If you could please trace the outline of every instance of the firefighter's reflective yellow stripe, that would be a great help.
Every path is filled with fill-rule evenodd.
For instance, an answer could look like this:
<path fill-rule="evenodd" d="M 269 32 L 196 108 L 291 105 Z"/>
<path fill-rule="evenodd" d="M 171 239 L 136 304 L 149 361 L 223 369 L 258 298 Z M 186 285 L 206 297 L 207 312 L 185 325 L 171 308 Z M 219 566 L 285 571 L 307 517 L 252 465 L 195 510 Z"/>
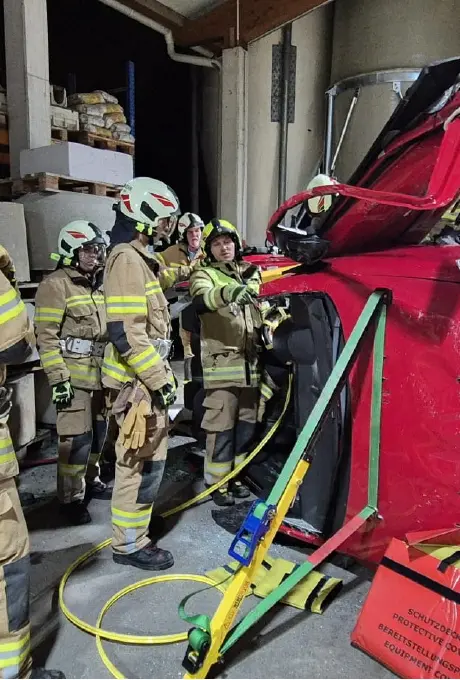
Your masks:
<path fill-rule="evenodd" d="M 100 305 L 105 304 L 105 300 L 104 295 L 95 293 L 94 295 L 89 294 L 74 296 L 72 296 L 66 299 L 67 307 L 70 308 L 75 307 L 81 304 L 93 304 Z"/>
<path fill-rule="evenodd" d="M 80 295 L 72 296 L 66 299 L 67 308 L 72 308 L 78 306 L 82 304 L 93 304 L 93 299 L 90 294 Z"/>
<path fill-rule="evenodd" d="M 72 378 L 77 379 L 81 381 L 88 382 L 93 382 L 98 380 L 98 368 L 94 366 L 74 363 L 66 362 L 67 367 L 70 372 Z"/>
<path fill-rule="evenodd" d="M 102 368 L 102 373 L 120 382 L 126 383 L 133 379 L 135 375 L 134 371 L 123 362 L 118 361 L 114 353 L 113 346 L 110 349 L 110 354 L 104 358 Z"/>
<path fill-rule="evenodd" d="M 15 289 L 11 288 L 10 290 L 0 296 L 0 324 L 3 324 L 16 317 L 25 309 L 24 303 L 20 298 Z"/>
<path fill-rule="evenodd" d="M 267 385 L 265 383 L 261 383 L 260 388 L 261 393 L 262 395 L 267 401 L 271 399 L 274 393 L 272 389 Z"/>
<path fill-rule="evenodd" d="M 222 295 L 222 288 L 213 288 L 213 289 L 205 291 L 203 295 L 205 304 L 208 309 L 216 311 L 220 307 L 222 307 L 223 300 Z"/>
<path fill-rule="evenodd" d="M 236 455 L 234 461 L 234 466 L 235 468 L 239 466 L 239 465 L 243 463 L 247 456 L 247 453 Z"/>
<path fill-rule="evenodd" d="M 134 369 L 137 374 L 148 369 L 162 361 L 160 355 L 154 347 L 151 344 L 148 348 L 141 353 L 133 356 L 127 360 L 129 365 Z"/>
<path fill-rule="evenodd" d="M 123 511 L 112 506 L 112 521 L 115 525 L 126 528 L 144 527 L 149 525 L 152 511 L 151 508 L 145 510 L 130 512 Z"/>
<path fill-rule="evenodd" d="M 20 670 L 22 665 L 30 653 L 30 634 L 28 633 L 16 641 L 0 644 L 0 669 L 2 669 L 2 677 L 7 678 L 15 678 L 20 677 Z"/>
<path fill-rule="evenodd" d="M 232 469 L 234 464 L 233 458 L 231 460 L 218 463 L 207 460 L 206 463 L 206 470 L 209 472 L 223 473 L 224 472 Z"/>
<path fill-rule="evenodd" d="M 148 282 L 145 286 L 145 290 L 146 296 L 151 295 L 162 293 L 162 289 L 160 284 L 159 281 L 150 281 L 152 282 Z"/>
<path fill-rule="evenodd" d="M 52 350 L 45 352 L 41 353 L 41 363 L 44 368 L 48 368 L 54 365 L 61 364 L 65 364 L 60 350 L 56 349 L 57 350 Z"/>
<path fill-rule="evenodd" d="M 12 441 L 10 437 L 0 439 L 0 465 L 16 461 L 16 457 Z"/>
<path fill-rule="evenodd" d="M 201 276 L 196 278 L 192 281 L 191 292 L 192 297 L 203 296 L 206 307 L 214 312 L 220 307 L 225 306 L 221 293 L 222 289 L 229 281 L 228 276 L 226 282 L 216 281 L 212 275 L 205 276 Z M 233 284 L 237 285 L 237 282 L 230 279 Z"/>
<path fill-rule="evenodd" d="M 203 374 L 205 379 L 211 381 L 221 381 L 227 379 L 240 379 L 244 380 L 246 376 L 245 370 L 243 366 L 231 368 L 232 367 L 221 367 L 207 368 L 203 370 Z"/>
<path fill-rule="evenodd" d="M 107 313 L 113 315 L 136 314 L 147 314 L 147 304 L 145 296 L 110 296 L 106 298 Z"/>
<path fill-rule="evenodd" d="M 86 465 L 75 465 L 65 464 L 59 463 L 58 468 L 58 473 L 62 476 L 66 476 L 77 477 L 85 474 L 86 470 Z"/>
<path fill-rule="evenodd" d="M 35 322 L 54 322 L 59 324 L 62 320 L 64 315 L 64 309 L 55 308 L 47 307 L 37 307 L 35 312 L 35 316 L 34 318 Z"/>

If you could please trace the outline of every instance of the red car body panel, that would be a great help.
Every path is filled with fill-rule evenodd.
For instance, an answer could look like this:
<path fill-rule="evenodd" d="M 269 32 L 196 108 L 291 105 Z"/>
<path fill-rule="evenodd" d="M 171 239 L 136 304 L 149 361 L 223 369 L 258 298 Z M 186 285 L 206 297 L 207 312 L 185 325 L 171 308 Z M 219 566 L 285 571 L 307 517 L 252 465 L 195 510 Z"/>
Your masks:
<path fill-rule="evenodd" d="M 367 562 L 375 562 L 380 559 L 391 537 L 403 537 L 407 532 L 451 527 L 460 521 L 460 300 L 460 271 L 455 260 L 460 260 L 460 248 L 416 247 L 378 253 L 330 259 L 320 273 L 287 276 L 264 286 L 263 295 L 270 295 L 322 291 L 329 295 L 337 308 L 347 339 L 370 293 L 377 288 L 386 287 L 392 289 L 393 299 L 389 309 L 386 334 L 382 418 L 379 498 L 379 510 L 382 520 L 351 538 L 344 547 L 345 552 Z M 370 338 L 363 348 L 350 377 L 351 406 L 353 415 L 351 478 L 346 518 L 350 518 L 366 505 L 369 445 L 369 428 L 372 370 L 372 342 Z"/>
<path fill-rule="evenodd" d="M 321 291 L 330 297 L 340 317 L 345 338 L 349 336 L 370 294 L 379 287 L 393 291 L 386 329 L 379 490 L 379 522 L 366 525 L 344 545 L 343 551 L 367 562 L 378 562 L 392 537 L 403 538 L 407 532 L 451 528 L 460 524 L 460 247 L 414 246 L 438 221 L 446 205 L 455 200 L 460 191 L 460 91 L 434 113 L 424 113 L 437 100 L 432 91 L 444 67 L 439 64 L 426 69 L 424 77 L 394 115 L 353 177 L 355 186 L 341 184 L 301 193 L 285 202 L 271 218 L 267 232 L 268 241 L 276 242 L 276 228 L 288 211 L 304 203 L 310 196 L 331 193 L 339 195 L 316 234 L 330 242 L 326 260 L 306 273 L 286 272 L 282 277 L 264 285 L 262 295 L 273 296 Z M 372 337 L 363 346 L 349 379 L 352 415 L 351 473 L 346 518 L 350 519 L 367 504 L 367 494 L 372 366 Z M 284 526 L 285 532 L 311 543 L 320 543 L 322 539 Z M 249 258 L 264 268 L 272 267 L 270 255 Z M 458 76 L 460 62 L 446 64 L 453 70 L 452 84 Z M 277 267 L 293 262 L 286 257 L 282 263 L 277 255 Z M 386 133 L 393 134 L 393 141 L 386 144 Z M 418 104 L 428 101 L 419 111 Z"/>

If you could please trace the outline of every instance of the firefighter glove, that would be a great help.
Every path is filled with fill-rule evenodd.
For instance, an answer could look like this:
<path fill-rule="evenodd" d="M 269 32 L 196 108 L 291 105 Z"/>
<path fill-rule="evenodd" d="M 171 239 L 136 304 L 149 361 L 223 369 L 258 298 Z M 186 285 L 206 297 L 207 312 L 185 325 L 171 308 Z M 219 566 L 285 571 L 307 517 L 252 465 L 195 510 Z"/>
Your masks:
<path fill-rule="evenodd" d="M 151 413 L 150 405 L 147 400 L 143 399 L 141 401 L 132 404 L 124 420 L 120 430 L 119 441 L 125 449 L 138 449 L 144 446 L 146 438 L 147 426 L 147 418 Z"/>
<path fill-rule="evenodd" d="M 71 404 L 72 400 L 74 396 L 74 391 L 72 386 L 69 381 L 64 381 L 53 386 L 52 395 L 52 401 L 58 411 L 64 409 L 68 408 Z"/>
<path fill-rule="evenodd" d="M 161 409 L 166 409 L 174 404 L 176 397 L 177 386 L 177 382 L 175 379 L 175 385 L 168 383 L 164 385 L 161 389 L 157 390 L 153 393 L 157 403 Z"/>
<path fill-rule="evenodd" d="M 254 291 L 250 289 L 247 285 L 227 285 L 223 290 L 223 297 L 226 302 L 231 303 L 235 303 L 239 305 L 243 305 L 248 304 L 253 300 L 256 295 Z"/>

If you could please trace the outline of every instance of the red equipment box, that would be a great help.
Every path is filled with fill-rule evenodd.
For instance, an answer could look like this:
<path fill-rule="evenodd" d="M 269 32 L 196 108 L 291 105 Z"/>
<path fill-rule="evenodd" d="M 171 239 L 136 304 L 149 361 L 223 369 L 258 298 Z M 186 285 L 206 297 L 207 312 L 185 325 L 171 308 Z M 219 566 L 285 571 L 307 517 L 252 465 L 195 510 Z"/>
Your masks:
<path fill-rule="evenodd" d="M 399 676 L 406 678 L 460 678 L 460 529 L 442 531 L 420 532 L 406 535 L 406 541 L 393 539 L 378 569 L 351 638 L 352 644 L 376 659 Z"/>

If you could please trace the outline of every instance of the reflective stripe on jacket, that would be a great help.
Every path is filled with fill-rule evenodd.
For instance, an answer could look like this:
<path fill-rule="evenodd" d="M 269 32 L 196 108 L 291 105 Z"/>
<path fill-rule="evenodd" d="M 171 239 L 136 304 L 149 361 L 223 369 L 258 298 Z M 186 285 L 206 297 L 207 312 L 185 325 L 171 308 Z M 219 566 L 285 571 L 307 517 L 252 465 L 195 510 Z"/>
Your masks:
<path fill-rule="evenodd" d="M 257 387 L 260 382 L 260 372 L 258 354 L 261 349 L 261 315 L 257 301 L 243 306 L 226 303 L 221 293 L 226 286 L 245 283 L 258 292 L 261 281 L 259 269 L 245 262 L 232 262 L 230 263 L 217 263 L 207 266 L 201 266 L 192 273 L 190 284 L 190 291 L 193 298 L 202 302 L 208 311 L 200 314 L 201 324 L 201 354 L 203 369 L 204 388 L 212 388 L 238 386 Z"/>
<path fill-rule="evenodd" d="M 167 304 L 158 277 L 159 263 L 136 239 L 129 244 L 120 244 L 113 248 L 107 260 L 104 281 L 109 338 L 111 343 L 106 349 L 102 371 L 103 386 L 120 390 L 124 383 L 130 381 L 136 376 L 152 391 L 156 391 L 170 381 L 171 373 L 168 362 L 163 360 L 150 341 L 161 339 L 168 339 L 170 334 L 170 319 Z"/>
<path fill-rule="evenodd" d="M 12 363 L 20 363 L 27 359 L 35 343 L 32 325 L 28 317 L 27 310 L 17 290 L 11 283 L 14 279 L 14 266 L 7 250 L 0 245 L 0 387 L 5 383 L 6 375 L 6 365 Z M 0 419 L 0 480 L 5 480 L 16 476 L 19 472 L 19 468 L 10 434 L 8 429 L 7 416 Z"/>
<path fill-rule="evenodd" d="M 102 357 L 81 355 L 62 347 L 60 341 L 69 337 L 100 342 L 107 342 L 106 318 L 102 282 L 102 273 L 99 273 L 93 286 L 89 279 L 72 267 L 63 267 L 57 269 L 43 280 L 39 285 L 36 296 L 35 323 L 39 353 L 44 370 L 51 386 L 69 379 L 75 387 L 92 390 L 101 388 L 101 374 Z"/>

